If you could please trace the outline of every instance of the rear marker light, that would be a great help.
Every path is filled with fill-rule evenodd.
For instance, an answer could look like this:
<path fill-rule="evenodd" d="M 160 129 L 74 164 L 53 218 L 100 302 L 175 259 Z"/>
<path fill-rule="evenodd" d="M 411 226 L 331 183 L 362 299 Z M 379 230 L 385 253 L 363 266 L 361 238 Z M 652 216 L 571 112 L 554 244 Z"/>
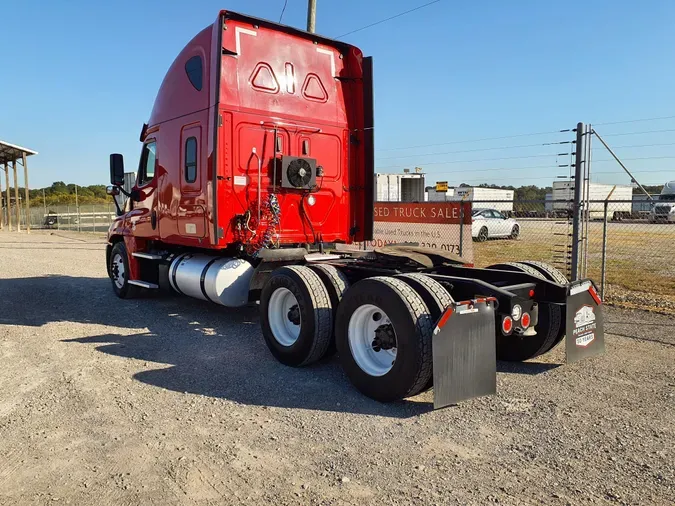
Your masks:
<path fill-rule="evenodd" d="M 521 321 L 521 326 L 525 329 L 529 327 L 530 323 L 530 317 L 529 313 L 526 312 L 522 314 Z"/>
<path fill-rule="evenodd" d="M 532 288 L 529 292 L 529 297 L 532 298 L 534 297 L 535 293 L 535 292 Z"/>
<path fill-rule="evenodd" d="M 602 301 L 594 286 L 591 285 L 588 289 L 589 292 L 591 296 L 595 301 L 598 305 L 602 304 Z"/>
<path fill-rule="evenodd" d="M 439 320 L 435 329 L 433 333 L 434 335 L 438 334 L 445 324 L 446 324 L 453 312 L 453 308 L 448 308 L 443 314 Z"/>
<path fill-rule="evenodd" d="M 505 316 L 502 322 L 502 330 L 504 334 L 508 334 L 512 332 L 513 326 L 513 321 L 511 317 L 509 316 Z"/>

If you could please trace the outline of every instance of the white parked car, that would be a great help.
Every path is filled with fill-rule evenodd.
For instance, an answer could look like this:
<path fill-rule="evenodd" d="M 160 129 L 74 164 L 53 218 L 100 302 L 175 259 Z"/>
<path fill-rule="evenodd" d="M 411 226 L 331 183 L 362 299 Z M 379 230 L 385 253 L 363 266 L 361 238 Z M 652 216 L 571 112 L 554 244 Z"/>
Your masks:
<path fill-rule="evenodd" d="M 520 226 L 515 219 L 507 217 L 500 212 L 494 209 L 474 209 L 472 213 L 472 237 L 477 241 L 482 242 L 492 238 L 504 238 L 517 239 L 520 233 Z"/>

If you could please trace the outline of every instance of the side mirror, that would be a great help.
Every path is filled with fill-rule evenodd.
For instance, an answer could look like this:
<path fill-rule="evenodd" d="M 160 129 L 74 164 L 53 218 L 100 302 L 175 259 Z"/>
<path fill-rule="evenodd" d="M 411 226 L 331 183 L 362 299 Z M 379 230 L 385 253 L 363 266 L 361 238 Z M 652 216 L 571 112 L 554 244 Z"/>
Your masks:
<path fill-rule="evenodd" d="M 110 181 L 112 185 L 117 186 L 122 186 L 124 183 L 124 162 L 122 154 L 115 153 L 110 155 Z"/>
<path fill-rule="evenodd" d="M 120 194 L 120 191 L 119 186 L 107 186 L 106 189 L 106 194 L 110 196 L 116 196 Z"/>

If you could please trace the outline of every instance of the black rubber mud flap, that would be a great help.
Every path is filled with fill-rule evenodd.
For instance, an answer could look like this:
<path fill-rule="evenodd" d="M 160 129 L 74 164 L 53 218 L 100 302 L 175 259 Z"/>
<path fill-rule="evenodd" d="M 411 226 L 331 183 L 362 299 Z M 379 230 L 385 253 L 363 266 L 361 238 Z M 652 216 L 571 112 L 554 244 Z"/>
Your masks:
<path fill-rule="evenodd" d="M 497 302 L 493 297 L 456 302 L 447 308 L 437 323 L 432 340 L 433 360 L 434 408 L 440 408 L 472 398 L 496 393 L 496 352 L 495 329 L 495 311 Z"/>
<path fill-rule="evenodd" d="M 585 279 L 570 283 L 568 288 L 566 318 L 566 361 L 570 363 L 601 354 L 605 352 L 604 333 L 604 324 L 601 301 L 596 288 L 591 280 Z"/>

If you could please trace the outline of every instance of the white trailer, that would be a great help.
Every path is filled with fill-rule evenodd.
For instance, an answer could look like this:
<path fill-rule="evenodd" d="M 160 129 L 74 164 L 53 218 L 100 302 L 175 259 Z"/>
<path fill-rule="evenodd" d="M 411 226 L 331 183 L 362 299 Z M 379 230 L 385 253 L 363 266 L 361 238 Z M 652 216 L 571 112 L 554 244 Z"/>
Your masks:
<path fill-rule="evenodd" d="M 461 200 L 474 202 L 473 208 L 488 208 L 497 210 L 503 212 L 513 212 L 514 191 L 501 189 L 476 187 L 460 187 L 455 189 L 454 195 L 452 200 Z"/>
<path fill-rule="evenodd" d="M 454 188 L 449 188 L 445 191 L 437 191 L 433 188 L 429 188 L 427 191 L 427 200 L 431 202 L 441 202 L 450 201 L 454 200 L 455 190 Z"/>
<path fill-rule="evenodd" d="M 613 203 L 608 206 L 608 219 L 618 220 L 631 215 L 632 207 L 633 188 L 629 185 L 618 185 L 594 183 L 585 185 L 584 194 L 589 202 L 587 211 L 590 219 L 604 219 L 604 202 L 610 194 L 609 201 Z M 553 211 L 572 213 L 573 208 L 575 181 L 555 181 L 552 185 Z"/>
<path fill-rule="evenodd" d="M 385 202 L 425 202 L 425 175 L 421 173 L 375 173 L 376 189 L 376 201 Z"/>

